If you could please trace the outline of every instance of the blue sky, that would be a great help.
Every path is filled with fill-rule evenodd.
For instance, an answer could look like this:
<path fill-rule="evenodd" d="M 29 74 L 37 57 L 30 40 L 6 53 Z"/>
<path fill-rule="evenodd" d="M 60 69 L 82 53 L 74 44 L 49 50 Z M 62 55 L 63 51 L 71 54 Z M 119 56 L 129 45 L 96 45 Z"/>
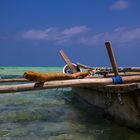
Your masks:
<path fill-rule="evenodd" d="M 79 62 L 87 65 L 94 66 L 111 66 L 108 57 L 107 52 L 104 46 L 105 41 L 112 41 L 113 47 L 117 61 L 118 66 L 122 66 L 126 67 L 133 66 L 140 66 L 140 15 L 139 17 L 140 10 L 139 6 L 140 2 L 139 0 L 0 0 L 0 61 L 0 66 L 63 66 L 64 62 L 60 56 L 59 52 L 62 48 L 71 60 L 73 62 Z"/>

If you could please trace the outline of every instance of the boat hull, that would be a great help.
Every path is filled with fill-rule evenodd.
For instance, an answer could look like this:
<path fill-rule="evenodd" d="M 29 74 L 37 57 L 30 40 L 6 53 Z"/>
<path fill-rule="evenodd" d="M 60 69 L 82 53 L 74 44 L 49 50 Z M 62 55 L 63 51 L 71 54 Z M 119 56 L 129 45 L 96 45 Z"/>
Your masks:
<path fill-rule="evenodd" d="M 121 124 L 131 128 L 135 129 L 139 131 L 140 129 L 140 89 L 137 89 L 137 90 L 125 93 L 123 93 L 119 95 L 115 93 L 106 92 L 102 92 L 99 90 L 95 90 L 94 88 L 88 87 L 89 88 L 83 87 L 76 87 L 72 89 L 79 97 L 85 100 L 92 105 L 103 109 L 105 113 L 109 114 L 115 121 L 121 123 Z"/>

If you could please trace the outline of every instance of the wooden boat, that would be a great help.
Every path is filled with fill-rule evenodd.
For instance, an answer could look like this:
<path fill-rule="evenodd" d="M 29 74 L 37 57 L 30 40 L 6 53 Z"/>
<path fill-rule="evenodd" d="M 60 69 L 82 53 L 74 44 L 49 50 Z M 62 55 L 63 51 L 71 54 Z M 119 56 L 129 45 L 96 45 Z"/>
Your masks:
<path fill-rule="evenodd" d="M 138 80 L 140 77 L 140 68 L 126 68 L 122 70 L 117 68 L 117 66 L 116 62 L 112 48 L 111 42 L 106 42 L 105 44 L 110 60 L 113 70 L 114 74 L 112 76 L 112 83 L 109 83 L 108 80 L 111 79 L 106 77 L 110 75 L 111 74 L 105 75 L 110 72 L 105 70 L 99 72 L 101 73 L 99 74 L 103 74 L 106 78 L 102 79 L 99 76 L 95 78 L 91 77 L 96 81 L 100 81 L 100 84 L 94 84 L 87 87 L 85 86 L 77 87 L 73 87 L 73 90 L 78 96 L 86 101 L 92 105 L 103 109 L 105 113 L 109 114 L 116 121 L 126 126 L 130 127 L 139 131 L 140 133 L 140 81 Z M 77 63 L 78 66 L 92 71 L 95 73 L 96 69 L 88 66 L 82 65 L 79 63 Z M 126 81 L 124 80 L 126 75 L 128 75 Z M 134 75 L 137 74 L 135 78 L 131 75 Z M 129 71 L 131 73 L 125 73 Z M 123 73 L 118 73 L 120 72 L 125 72 Z"/>
<path fill-rule="evenodd" d="M 73 87 L 73 90 L 78 96 L 86 101 L 92 105 L 103 109 L 105 113 L 109 114 L 116 122 L 118 122 L 123 125 L 130 127 L 139 131 L 140 129 L 140 83 L 130 83 L 128 84 L 115 85 L 101 86 L 83 87 Z"/>
<path fill-rule="evenodd" d="M 0 92 L 1 94 L 6 93 L 16 93 L 16 92 L 33 90 L 44 89 L 59 88 L 68 87 L 72 87 L 72 89 L 78 97 L 79 97 L 85 100 L 94 106 L 97 106 L 101 108 L 107 113 L 111 115 L 117 122 L 120 122 L 126 126 L 139 130 L 140 128 L 140 75 L 137 75 L 133 76 L 122 76 L 123 84 L 113 84 L 113 81 L 111 77 L 105 78 L 99 77 L 93 78 L 95 77 L 90 77 L 82 79 L 61 80 L 54 81 L 50 81 L 38 83 L 28 83 L 24 84 L 8 85 L 4 85 L 0 86 Z M 22 80 L 27 82 L 27 80 L 21 78 L 20 82 Z"/>
<path fill-rule="evenodd" d="M 113 70 L 111 72 L 107 71 L 103 71 L 107 69 L 100 70 L 98 73 L 100 75 L 97 77 L 89 76 L 80 80 L 79 77 L 80 75 L 80 79 L 82 75 L 84 78 L 87 74 L 88 73 L 81 72 L 77 73 L 77 69 L 73 65 L 67 57 L 63 51 L 61 51 L 61 55 L 64 59 L 70 69 L 72 74 L 70 75 L 62 73 L 61 74 L 55 73 L 57 74 L 45 74 L 30 72 L 26 72 L 24 76 L 26 78 L 10 79 L 0 79 L 0 82 L 27 82 L 32 81 L 36 83 L 31 83 L 11 85 L 4 85 L 0 86 L 0 94 L 7 93 L 13 93 L 21 91 L 37 90 L 44 89 L 59 88 L 68 87 L 72 87 L 72 89 L 76 94 L 77 95 L 85 100 L 94 106 L 97 106 L 101 108 L 107 113 L 111 115 L 117 122 L 120 122 L 126 126 L 133 128 L 139 131 L 140 131 L 140 68 L 129 68 L 122 71 L 119 71 L 116 65 L 116 62 L 112 51 L 110 46 L 111 46 L 109 42 L 106 43 L 106 44 Z M 95 73 L 95 68 L 87 67 L 86 68 L 91 71 Z M 68 70 L 69 72 L 68 67 L 64 67 Z"/>

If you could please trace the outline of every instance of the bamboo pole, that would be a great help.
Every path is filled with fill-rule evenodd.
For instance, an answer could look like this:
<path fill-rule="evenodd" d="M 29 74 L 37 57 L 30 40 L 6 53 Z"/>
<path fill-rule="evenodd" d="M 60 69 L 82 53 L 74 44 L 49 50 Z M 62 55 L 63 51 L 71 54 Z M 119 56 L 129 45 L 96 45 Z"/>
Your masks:
<path fill-rule="evenodd" d="M 124 68 L 118 67 L 118 72 L 140 72 L 140 67 L 126 67 Z M 93 70 L 95 70 L 97 68 L 97 69 L 106 70 L 106 72 L 108 68 L 106 67 L 101 67 L 103 68 L 97 67 L 94 67 L 96 68 L 89 66 L 85 65 L 78 62 L 77 61 L 76 65 L 84 69 Z M 111 73 L 113 72 L 107 71 Z"/>
<path fill-rule="evenodd" d="M 78 62 L 76 63 L 77 65 L 78 66 L 82 68 L 91 70 L 95 70 L 95 68 L 88 66 L 85 65 Z"/>
<path fill-rule="evenodd" d="M 107 50 L 110 60 L 112 66 L 115 76 L 119 75 L 117 65 L 114 54 L 112 47 L 112 45 L 110 41 L 109 42 L 105 42 L 105 47 L 106 45 Z"/>
<path fill-rule="evenodd" d="M 127 72 L 123 73 L 125 72 L 121 72 L 120 71 L 119 76 L 138 76 L 136 75 L 140 76 L 140 73 L 138 72 Z M 114 75 L 114 73 L 108 73 L 106 76 L 106 78 L 113 77 Z M 104 75 L 98 75 L 98 77 L 99 78 L 105 78 Z M 97 77 L 91 77 L 93 76 L 89 77 L 84 77 L 87 78 L 97 78 Z"/>
<path fill-rule="evenodd" d="M 140 67 L 132 67 L 128 68 L 124 68 L 124 71 L 129 72 L 140 72 Z"/>
<path fill-rule="evenodd" d="M 12 85 L 8 85 L 0 86 L 0 93 L 9 93 L 25 91 L 35 90 L 46 89 L 58 88 L 69 87 L 86 87 L 99 86 L 103 87 L 102 86 L 113 84 L 112 78 L 96 78 L 92 79 L 80 79 L 68 80 L 52 81 L 47 82 L 43 83 L 34 83 L 24 84 Z M 123 84 L 128 83 L 140 82 L 140 76 L 125 76 L 127 77 L 122 77 L 123 83 Z"/>
<path fill-rule="evenodd" d="M 8 79 L 10 78 L 6 79 L 0 79 L 0 83 L 7 82 L 28 82 L 28 80 L 24 78 L 14 78 Z"/>
<path fill-rule="evenodd" d="M 61 49 L 60 54 L 66 63 L 69 67 L 72 72 L 75 73 L 77 72 L 76 68 L 73 66 L 70 60 L 67 56 L 63 50 L 62 51 Z"/>

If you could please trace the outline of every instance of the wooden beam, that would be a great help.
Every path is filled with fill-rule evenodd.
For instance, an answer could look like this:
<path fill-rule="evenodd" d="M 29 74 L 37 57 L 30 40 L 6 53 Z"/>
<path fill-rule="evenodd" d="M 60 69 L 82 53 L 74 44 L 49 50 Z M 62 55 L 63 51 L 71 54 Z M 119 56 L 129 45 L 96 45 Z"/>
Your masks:
<path fill-rule="evenodd" d="M 73 66 L 70 60 L 67 56 L 63 50 L 62 51 L 61 49 L 60 54 L 65 62 L 69 67 L 72 72 L 75 73 L 77 72 L 76 68 Z"/>
<path fill-rule="evenodd" d="M 51 81 L 43 83 L 33 83 L 25 84 L 9 85 L 4 85 L 0 86 L 0 93 L 11 93 L 25 91 L 35 90 L 46 89 L 58 88 L 69 87 L 87 87 L 102 86 L 100 87 L 107 85 L 113 84 L 112 78 L 95 78 L 93 79 L 83 79 L 67 80 Z M 123 81 L 124 84 L 129 83 L 131 83 L 140 82 L 140 76 L 125 76 L 127 77 L 122 77 Z"/>
<path fill-rule="evenodd" d="M 106 45 L 107 50 L 110 60 L 112 66 L 115 76 L 119 75 L 117 65 L 114 54 L 110 40 L 109 42 L 105 42 L 105 47 Z"/>

